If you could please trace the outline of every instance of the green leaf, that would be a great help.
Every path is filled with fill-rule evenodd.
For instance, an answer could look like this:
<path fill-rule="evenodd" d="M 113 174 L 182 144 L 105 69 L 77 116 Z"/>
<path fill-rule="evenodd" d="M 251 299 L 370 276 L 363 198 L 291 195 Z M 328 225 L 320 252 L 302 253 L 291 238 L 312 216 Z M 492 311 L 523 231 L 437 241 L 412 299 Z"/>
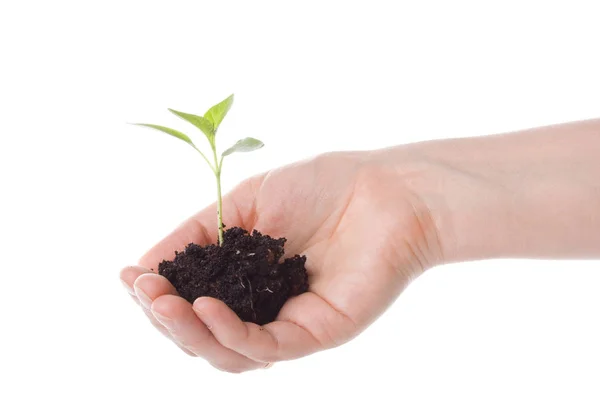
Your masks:
<path fill-rule="evenodd" d="M 257 139 L 248 137 L 238 141 L 231 147 L 222 153 L 223 158 L 224 157 L 235 152 L 250 152 L 259 149 L 264 146 L 264 143 Z"/>
<path fill-rule="evenodd" d="M 233 103 L 234 96 L 232 93 L 228 98 L 212 107 L 204 114 L 204 118 L 208 120 L 213 124 L 215 132 L 216 132 L 220 124 L 228 112 L 231 107 Z"/>
<path fill-rule="evenodd" d="M 182 140 L 193 146 L 195 146 L 194 145 L 190 138 L 186 135 L 174 129 L 162 126 L 151 124 L 136 123 L 132 125 L 136 125 L 141 126 L 152 128 L 163 132 Z"/>
<path fill-rule="evenodd" d="M 186 113 L 170 109 L 169 108 L 169 111 L 183 119 L 192 124 L 201 130 L 209 140 L 212 144 L 214 139 L 215 129 L 212 122 L 205 118 L 201 116 Z"/>

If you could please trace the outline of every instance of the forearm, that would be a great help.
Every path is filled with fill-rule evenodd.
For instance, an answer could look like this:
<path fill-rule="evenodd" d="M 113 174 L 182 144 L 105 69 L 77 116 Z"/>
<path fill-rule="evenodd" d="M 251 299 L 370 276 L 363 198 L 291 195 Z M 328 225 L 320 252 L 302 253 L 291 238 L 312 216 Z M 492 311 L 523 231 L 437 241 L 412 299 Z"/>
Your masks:
<path fill-rule="evenodd" d="M 435 219 L 446 262 L 487 258 L 593 258 L 600 257 L 600 120 L 591 120 L 506 134 L 419 143 L 413 147 L 433 169 L 443 171 L 437 178 L 434 171 L 429 172 L 431 179 L 424 179 L 419 188 L 426 203 Z"/>

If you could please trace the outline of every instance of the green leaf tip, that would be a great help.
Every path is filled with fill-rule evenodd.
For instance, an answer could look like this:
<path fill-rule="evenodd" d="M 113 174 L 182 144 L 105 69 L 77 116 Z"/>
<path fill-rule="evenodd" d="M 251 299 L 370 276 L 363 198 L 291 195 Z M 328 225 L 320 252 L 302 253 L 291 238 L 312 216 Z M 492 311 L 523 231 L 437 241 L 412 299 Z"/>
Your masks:
<path fill-rule="evenodd" d="M 235 152 L 249 152 L 257 150 L 263 147 L 264 143 L 257 139 L 249 137 L 239 140 L 231 147 L 223 152 L 222 155 L 224 157 L 231 154 Z"/>
<path fill-rule="evenodd" d="M 195 146 L 194 145 L 191 139 L 186 135 L 174 129 L 158 125 L 152 124 L 136 123 L 132 123 L 132 125 L 134 125 L 151 128 L 157 130 L 161 131 L 177 138 L 184 141 L 193 146 Z"/>
<path fill-rule="evenodd" d="M 192 124 L 202 131 L 212 144 L 215 133 L 215 129 L 213 123 L 209 120 L 201 116 L 196 115 L 182 112 L 169 108 L 168 110 L 179 117 Z"/>
<path fill-rule="evenodd" d="M 232 94 L 227 98 L 219 103 L 213 106 L 204 114 L 204 118 L 208 120 L 212 123 L 214 127 L 214 131 L 216 132 L 220 124 L 227 114 L 233 103 L 234 95 Z"/>

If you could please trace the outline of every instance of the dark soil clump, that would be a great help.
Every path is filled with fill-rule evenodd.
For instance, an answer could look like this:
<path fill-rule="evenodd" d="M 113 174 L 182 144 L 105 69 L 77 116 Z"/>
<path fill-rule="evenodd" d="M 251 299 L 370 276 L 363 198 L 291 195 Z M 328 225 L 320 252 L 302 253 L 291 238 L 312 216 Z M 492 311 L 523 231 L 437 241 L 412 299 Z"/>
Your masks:
<path fill-rule="evenodd" d="M 244 321 L 254 322 L 261 325 L 273 321 L 283 305 L 290 297 L 298 295 L 308 290 L 308 279 L 305 267 L 306 257 L 297 255 L 279 262 L 284 253 L 285 238 L 274 239 L 255 230 L 250 234 L 242 228 L 236 227 L 225 230 L 223 246 L 213 245 L 202 247 L 193 243 L 188 245 L 183 252 L 177 252 L 173 261 L 162 261 L 158 268 L 159 274 L 165 276 L 174 286 L 180 295 L 191 303 L 199 297 L 208 296 L 222 300 Z"/>

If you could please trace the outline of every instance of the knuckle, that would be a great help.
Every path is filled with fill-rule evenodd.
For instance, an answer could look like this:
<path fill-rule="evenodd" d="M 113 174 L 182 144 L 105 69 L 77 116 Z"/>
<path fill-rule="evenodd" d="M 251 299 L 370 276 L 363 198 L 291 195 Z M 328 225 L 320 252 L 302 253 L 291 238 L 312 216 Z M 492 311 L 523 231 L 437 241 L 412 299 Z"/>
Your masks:
<path fill-rule="evenodd" d="M 245 330 L 241 330 L 238 332 L 216 332 L 210 328 L 208 328 L 222 345 L 228 348 L 238 351 L 244 344 L 248 342 L 249 337 L 249 333 Z"/>

